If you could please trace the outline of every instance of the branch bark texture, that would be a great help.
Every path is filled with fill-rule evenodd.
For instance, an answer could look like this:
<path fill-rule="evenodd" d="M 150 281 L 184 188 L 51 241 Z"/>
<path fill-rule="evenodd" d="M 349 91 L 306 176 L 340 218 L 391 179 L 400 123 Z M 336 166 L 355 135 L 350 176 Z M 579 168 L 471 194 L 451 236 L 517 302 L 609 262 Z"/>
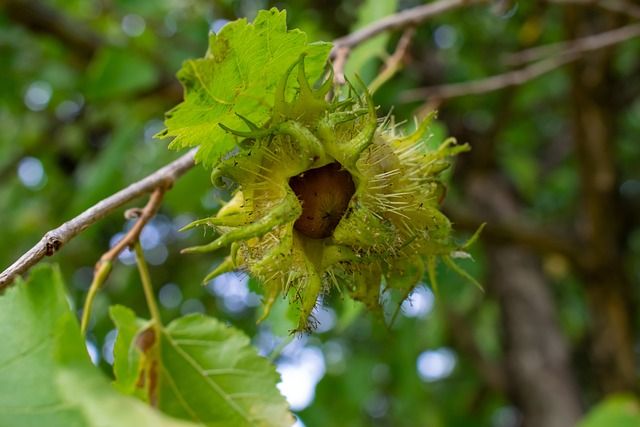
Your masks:
<path fill-rule="evenodd" d="M 181 157 L 139 181 L 134 183 L 94 205 L 76 217 L 56 228 L 46 233 L 38 243 L 0 274 L 0 292 L 10 285 L 18 275 L 22 274 L 46 256 L 50 256 L 57 252 L 61 247 L 91 225 L 103 218 L 118 208 L 142 195 L 153 191 L 158 188 L 169 188 L 175 181 L 179 177 L 194 166 L 194 158 L 196 149 L 192 149 Z"/>
<path fill-rule="evenodd" d="M 434 16 L 462 7 L 474 4 L 486 3 L 488 0 L 441 0 L 408 9 L 402 11 L 379 20 L 343 37 L 334 40 L 334 46 L 330 57 L 334 57 L 340 48 L 352 48 L 369 39 L 383 32 L 392 30 L 403 29 L 410 26 L 415 26 Z"/>
<path fill-rule="evenodd" d="M 522 413 L 524 427 L 563 427 L 575 425 L 583 411 L 577 385 L 570 364 L 569 346 L 558 324 L 554 302 L 541 268 L 540 260 L 529 248 L 515 244 L 487 244 L 489 269 L 492 273 L 488 280 L 489 292 L 496 297 L 499 303 L 502 318 L 504 355 L 508 392 Z M 475 207 L 497 221 L 510 221 L 519 216 L 519 208 L 508 187 L 497 174 L 490 172 L 482 172 L 469 176 L 467 193 Z"/>
<path fill-rule="evenodd" d="M 615 152 L 617 139 L 615 121 L 618 115 L 609 86 L 614 74 L 611 68 L 613 50 L 605 50 L 576 63 L 571 69 L 571 113 L 573 137 L 579 167 L 582 196 L 582 207 L 578 223 L 584 249 L 585 267 L 580 272 L 584 283 L 591 314 L 591 363 L 602 392 L 607 393 L 631 391 L 637 388 L 632 313 L 634 304 L 630 279 L 625 272 L 623 248 L 626 234 L 622 224 L 625 213 L 619 197 L 619 181 Z M 582 11 L 568 10 L 566 16 L 567 27 L 572 36 L 611 24 L 605 20 L 586 19 Z"/>
<path fill-rule="evenodd" d="M 416 89 L 405 92 L 401 96 L 402 101 L 407 102 L 422 100 L 427 97 L 444 100 L 470 95 L 477 95 L 521 85 L 579 59 L 585 54 L 607 48 L 640 36 L 640 24 L 632 24 L 627 26 L 578 39 L 568 42 L 558 43 L 529 49 L 513 55 L 509 58 L 507 62 L 520 64 L 538 60 L 523 68 L 481 79 L 465 82 L 440 85 Z M 546 55 L 552 55 L 543 59 Z"/>

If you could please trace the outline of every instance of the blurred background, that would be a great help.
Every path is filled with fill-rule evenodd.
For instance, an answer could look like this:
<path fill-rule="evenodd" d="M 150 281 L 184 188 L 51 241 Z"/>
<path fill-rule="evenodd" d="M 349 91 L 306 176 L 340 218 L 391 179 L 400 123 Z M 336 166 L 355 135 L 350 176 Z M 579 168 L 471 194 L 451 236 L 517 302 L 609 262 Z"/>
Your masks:
<path fill-rule="evenodd" d="M 307 336 L 289 337 L 295 317 L 281 300 L 263 324 L 254 323 L 260 312 L 259 285 L 243 274 L 227 273 L 203 287 L 200 281 L 225 255 L 179 255 L 179 249 L 210 240 L 199 231 L 177 232 L 181 226 L 214 212 L 229 195 L 211 187 L 208 172 L 198 166 L 181 178 L 166 196 L 159 214 L 145 227 L 141 237 L 165 320 L 191 312 L 205 312 L 244 330 L 263 354 L 274 359 L 282 376 L 280 388 L 299 418 L 298 426 L 570 426 L 599 403 L 606 402 L 586 426 L 632 425 L 623 415 L 640 411 L 634 396 L 638 391 L 640 255 L 640 31 L 640 5 L 630 0 L 554 0 L 468 4 L 435 16 L 412 31 L 388 31 L 352 50 L 346 73 L 358 72 L 368 83 L 384 72 L 389 76 L 374 94 L 382 116 L 392 110 L 397 120 L 409 122 L 435 108 L 440 112 L 433 138 L 450 135 L 473 146 L 472 152 L 460 156 L 451 175 L 445 209 L 454 222 L 461 242 L 483 221 L 489 224 L 464 267 L 486 287 L 484 293 L 445 269 L 439 270 L 440 294 L 436 300 L 427 280 L 416 289 L 391 328 L 340 295 L 326 295 L 317 332 Z M 182 100 L 182 91 L 174 76 L 183 60 L 204 55 L 208 31 L 217 31 L 229 20 L 254 17 L 258 10 L 275 6 L 288 11 L 289 26 L 303 29 L 311 40 L 335 40 L 374 20 L 422 3 L 408 0 L 319 1 L 141 0 L 0 0 L 0 268 L 5 268 L 52 228 L 180 155 L 152 136 L 163 128 L 163 113 Z M 140 316 L 148 316 L 132 254 L 124 251 L 95 304 L 88 346 L 94 360 L 109 372 L 115 333 L 106 308 L 119 303 L 133 307 Z M 81 307 L 97 260 L 131 226 L 118 211 L 81 234 L 50 260 L 61 265 L 75 305 Z M 568 41 L 585 38 L 612 42 L 596 50 Z M 601 35 L 617 28 L 629 29 L 616 39 Z"/>

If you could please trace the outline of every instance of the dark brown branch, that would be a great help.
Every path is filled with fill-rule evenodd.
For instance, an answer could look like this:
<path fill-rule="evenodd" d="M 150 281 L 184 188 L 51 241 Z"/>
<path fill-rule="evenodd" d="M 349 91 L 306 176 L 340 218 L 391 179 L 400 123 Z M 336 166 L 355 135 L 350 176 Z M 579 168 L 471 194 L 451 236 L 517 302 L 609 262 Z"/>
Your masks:
<path fill-rule="evenodd" d="M 485 254 L 487 259 L 487 276 L 485 282 L 488 294 L 495 296 L 500 308 L 504 365 L 509 396 L 522 413 L 523 425 L 530 427 L 562 427 L 575 425 L 581 414 L 580 396 L 571 367 L 569 353 L 569 344 L 560 327 L 552 296 L 538 256 L 527 246 L 508 243 L 487 241 Z M 505 177 L 493 169 L 478 169 L 466 172 L 464 199 L 475 212 L 480 212 L 490 220 L 489 224 L 512 223 L 522 219 L 522 206 Z M 470 155 L 478 156 L 478 150 Z"/>
<path fill-rule="evenodd" d="M 158 188 L 169 188 L 175 181 L 179 177 L 194 166 L 194 158 L 196 149 L 192 149 L 181 157 L 141 180 L 132 184 L 120 191 L 99 202 L 76 217 L 58 227 L 46 233 L 36 245 L 0 274 L 0 292 L 10 285 L 17 276 L 25 272 L 43 258 L 54 254 L 62 246 L 84 230 L 116 209 L 146 193 L 152 192 Z"/>
<path fill-rule="evenodd" d="M 475 336 L 473 334 L 473 328 L 469 319 L 451 309 L 444 307 L 444 313 L 446 317 L 446 323 L 448 332 L 452 340 L 454 346 L 467 356 L 468 359 L 488 387 L 499 393 L 505 392 L 507 387 L 507 381 L 504 370 L 498 362 L 490 359 L 485 355 L 479 346 Z"/>
<path fill-rule="evenodd" d="M 515 244 L 532 249 L 540 253 L 556 253 L 564 256 L 578 266 L 582 261 L 578 254 L 580 254 L 578 241 L 566 233 L 559 230 L 544 229 L 539 226 L 532 226 L 524 223 L 511 221 L 498 221 L 494 219 L 482 218 L 474 214 L 455 208 L 446 208 L 446 213 L 454 223 L 457 229 L 473 232 L 482 224 L 487 223 L 481 236 L 495 242 Z"/>
<path fill-rule="evenodd" d="M 634 329 L 636 308 L 631 278 L 625 266 L 624 242 L 627 238 L 621 219 L 628 215 L 621 203 L 618 180 L 621 173 L 616 154 L 619 131 L 616 125 L 621 112 L 614 107 L 611 83 L 616 74 L 613 66 L 614 50 L 604 50 L 597 55 L 591 55 L 569 68 L 570 83 L 569 100 L 572 134 L 580 180 L 581 202 L 577 218 L 586 268 L 578 272 L 584 284 L 585 294 L 590 312 L 590 368 L 603 393 L 637 392 L 635 348 L 636 336 Z M 611 22 L 592 20 L 589 11 L 576 8 L 567 11 L 565 17 L 567 33 L 573 37 L 598 30 Z"/>

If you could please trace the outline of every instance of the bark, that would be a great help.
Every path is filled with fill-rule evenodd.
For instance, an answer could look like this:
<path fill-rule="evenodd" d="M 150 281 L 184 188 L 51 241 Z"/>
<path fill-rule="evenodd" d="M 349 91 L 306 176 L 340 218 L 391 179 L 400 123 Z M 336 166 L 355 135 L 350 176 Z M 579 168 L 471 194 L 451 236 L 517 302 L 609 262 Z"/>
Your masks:
<path fill-rule="evenodd" d="M 611 64 L 614 51 L 608 50 L 588 57 L 571 67 L 571 111 L 573 139 L 579 166 L 582 195 L 582 206 L 578 220 L 578 227 L 583 245 L 583 258 L 580 274 L 584 282 L 591 318 L 590 331 L 591 335 L 590 361 L 601 392 L 606 393 L 629 391 L 635 388 L 635 366 L 632 327 L 632 302 L 630 280 L 625 274 L 624 259 L 624 209 L 618 195 L 618 173 L 615 161 L 615 95 L 609 89 L 612 83 Z M 589 20 L 585 13 L 576 9 L 567 13 L 567 27 L 572 38 L 587 32 L 595 32 L 617 25 L 603 16 Z"/>
<path fill-rule="evenodd" d="M 570 366 L 569 348 L 557 322 L 554 303 L 541 268 L 539 258 L 531 250 L 524 247 L 506 243 L 487 245 L 489 269 L 492 273 L 488 284 L 489 290 L 498 300 L 501 311 L 503 334 L 505 368 L 507 372 L 508 388 L 514 402 L 522 413 L 523 427 L 565 427 L 574 425 L 582 414 L 582 408 L 578 390 Z M 475 173 L 468 178 L 467 194 L 476 208 L 482 210 L 490 220 L 510 220 L 519 215 L 519 208 L 513 195 L 496 173 Z"/>

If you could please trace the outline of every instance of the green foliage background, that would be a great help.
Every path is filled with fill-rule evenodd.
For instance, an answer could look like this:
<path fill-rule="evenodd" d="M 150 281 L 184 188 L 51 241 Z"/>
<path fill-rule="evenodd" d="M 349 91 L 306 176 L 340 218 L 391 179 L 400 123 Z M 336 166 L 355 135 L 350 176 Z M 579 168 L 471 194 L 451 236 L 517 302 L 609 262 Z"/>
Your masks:
<path fill-rule="evenodd" d="M 173 76 L 184 60 L 205 54 L 208 31 L 239 17 L 253 18 L 259 9 L 274 6 L 287 9 L 289 27 L 305 30 L 309 41 L 331 40 L 401 7 L 417 5 L 409 1 L 311 1 L 270 2 L 262 1 L 79 1 L 48 0 L 34 3 L 54 12 L 48 27 L 34 24 L 11 0 L 0 4 L 0 242 L 0 268 L 8 265 L 50 229 L 178 156 L 152 136 L 163 129 L 163 113 L 181 101 L 182 93 Z M 442 269 L 440 295 L 435 307 L 415 317 L 401 316 L 391 329 L 336 294 L 327 298 L 326 329 L 295 340 L 286 348 L 293 322 L 282 303 L 264 324 L 256 327 L 257 299 L 200 285 L 201 278 L 223 257 L 179 255 L 179 249 L 203 242 L 199 232 L 177 233 L 177 229 L 194 219 L 210 215 L 228 195 L 212 188 L 207 171 L 198 166 L 177 182 L 166 198 L 150 232 L 143 234 L 155 287 L 174 297 L 160 298 L 163 320 L 198 310 L 244 330 L 263 354 L 275 354 L 277 364 L 293 364 L 305 350 L 322 355 L 325 371 L 315 389 L 314 401 L 296 413 L 305 426 L 519 426 L 520 407 L 507 390 L 493 388 L 483 375 L 479 359 L 501 366 L 505 359 L 500 302 L 491 292 L 484 294 Z M 471 142 L 493 138 L 489 133 L 500 125 L 489 160 L 516 193 L 523 208 L 517 221 L 579 227 L 584 196 L 570 134 L 570 74 L 563 68 L 514 89 L 452 100 L 442 106 L 438 131 Z M 406 68 L 374 94 L 382 112 L 392 111 L 401 120 L 409 120 L 424 106 L 418 102 L 403 102 L 403 91 L 427 85 L 472 80 L 504 71 L 496 55 L 566 38 L 565 19 L 558 6 L 521 2 L 502 13 L 481 7 L 442 14 L 418 28 Z M 611 57 L 613 79 L 625 81 L 628 98 L 616 112 L 614 148 L 618 194 L 626 210 L 610 220 L 624 225 L 620 263 L 629 279 L 629 304 L 636 304 L 640 279 L 640 229 L 636 215 L 640 209 L 640 102 L 637 96 L 640 41 L 634 39 L 619 46 Z M 587 351 L 592 323 L 582 277 L 564 256 L 550 252 L 539 259 L 554 300 L 560 327 L 571 349 L 571 365 L 586 409 L 607 397 L 593 376 Z M 125 304 L 142 317 L 148 317 L 137 273 L 128 255 L 116 266 L 95 305 L 89 341 L 103 370 L 108 373 L 114 325 L 108 314 L 109 305 Z M 114 237 L 131 224 L 113 214 L 72 241 L 55 257 L 76 308 L 82 305 L 94 265 Z M 353 51 L 349 68 L 371 82 L 399 35 L 382 35 Z M 582 424 L 586 426 L 637 425 L 637 405 L 632 397 L 619 397 Z M 436 380 L 421 380 L 416 364 L 420 354 L 443 349 L 456 357 L 453 372 Z M 485 247 L 477 247 L 465 268 L 484 282 L 493 274 Z M 450 204 L 463 203 L 463 173 L 456 171 L 448 194 Z M 54 30 L 63 17 L 73 23 L 66 39 Z M 43 177 L 27 185 L 18 172 L 35 177 L 41 164 Z M 638 311 L 633 312 L 634 339 L 638 341 Z M 35 325 L 20 325 L 31 332 Z M 249 290 L 258 289 L 249 279 Z"/>

